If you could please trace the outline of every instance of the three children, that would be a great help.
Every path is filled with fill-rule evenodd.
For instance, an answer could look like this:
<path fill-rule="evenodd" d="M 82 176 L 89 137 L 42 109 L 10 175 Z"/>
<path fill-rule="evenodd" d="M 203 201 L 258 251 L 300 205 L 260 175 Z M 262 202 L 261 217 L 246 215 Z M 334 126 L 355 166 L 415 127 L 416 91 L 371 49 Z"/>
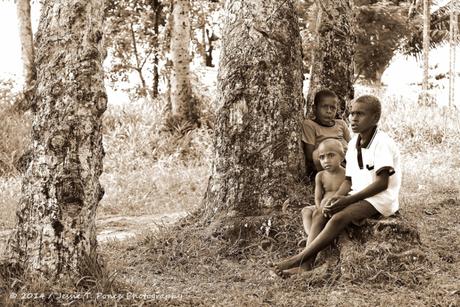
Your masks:
<path fill-rule="evenodd" d="M 401 183 L 401 175 L 399 151 L 394 141 L 385 133 L 377 128 L 381 113 L 381 104 L 377 97 L 366 95 L 358 98 L 352 102 L 350 115 L 352 131 L 356 134 L 349 142 L 346 157 L 345 179 L 331 198 L 325 193 L 317 193 L 324 199 L 313 211 L 310 223 L 307 245 L 303 251 L 296 255 L 274 265 L 275 272 L 281 276 L 311 269 L 314 263 L 317 253 L 329 245 L 336 236 L 350 223 L 363 220 L 378 215 L 389 216 L 395 213 L 399 208 L 398 195 Z M 340 148 L 331 142 L 327 142 L 319 149 L 326 173 L 321 172 L 317 174 L 319 184 L 325 189 L 326 185 L 332 194 L 339 176 L 323 176 L 331 171 L 332 159 L 336 155 L 330 155 L 328 164 L 325 160 L 328 153 L 340 153 Z"/>

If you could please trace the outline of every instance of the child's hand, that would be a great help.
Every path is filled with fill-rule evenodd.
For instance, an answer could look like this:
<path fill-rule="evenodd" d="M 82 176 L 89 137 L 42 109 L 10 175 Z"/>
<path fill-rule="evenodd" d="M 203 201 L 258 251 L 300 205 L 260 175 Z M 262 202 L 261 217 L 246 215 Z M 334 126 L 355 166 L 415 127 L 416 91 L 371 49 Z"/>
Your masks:
<path fill-rule="evenodd" d="M 347 197 L 345 196 L 333 196 L 326 205 L 323 210 L 323 213 L 328 215 L 332 215 L 340 211 L 347 206 L 348 206 Z"/>

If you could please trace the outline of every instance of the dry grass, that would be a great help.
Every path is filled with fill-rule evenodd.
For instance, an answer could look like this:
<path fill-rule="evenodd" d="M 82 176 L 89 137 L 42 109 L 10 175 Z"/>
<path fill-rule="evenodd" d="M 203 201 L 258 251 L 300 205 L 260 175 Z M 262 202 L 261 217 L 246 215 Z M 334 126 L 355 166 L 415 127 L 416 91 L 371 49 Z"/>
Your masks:
<path fill-rule="evenodd" d="M 74 305 L 96 304 L 101 305 L 126 304 L 181 305 L 306 306 L 455 306 L 459 300 L 458 286 L 460 273 L 458 246 L 460 246 L 458 222 L 459 191 L 460 141 L 456 134 L 460 131 L 459 114 L 456 110 L 420 107 L 416 103 L 395 97 L 384 97 L 384 114 L 381 124 L 400 144 L 404 165 L 404 178 L 401 199 L 402 214 L 410 224 L 417 225 L 422 243 L 419 247 L 418 261 L 406 262 L 412 258 L 399 259 L 386 255 L 385 245 L 351 247 L 348 264 L 341 273 L 323 265 L 313 272 L 285 280 L 270 275 L 266 263 L 298 252 L 300 248 L 297 243 L 303 236 L 297 207 L 277 219 L 272 219 L 269 234 L 262 230 L 259 240 L 248 246 L 239 241 L 234 242 L 206 237 L 196 216 L 189 217 L 171 229 L 165 228 L 125 242 L 111 242 L 101 246 L 100 250 L 107 263 L 103 272 L 90 265 L 93 283 L 85 286 L 86 291 L 124 294 L 128 292 L 153 295 L 157 297 L 117 301 L 113 299 L 87 301 L 75 300 Z M 146 104 L 134 103 L 123 107 L 110 106 L 104 118 L 105 171 L 101 179 L 106 193 L 98 211 L 98 215 L 140 215 L 179 211 L 192 211 L 198 207 L 205 191 L 209 170 L 212 145 L 211 132 L 205 129 L 190 129 L 185 126 L 170 126 L 165 132 L 154 110 Z M 1 226 L 10 228 L 19 187 L 19 178 L 2 177 L 1 181 L 0 204 L 8 217 Z M 2 290 L 23 292 L 34 291 L 73 293 L 84 289 L 74 283 L 58 285 L 19 282 L 2 284 Z M 38 301 L 24 302 L 34 307 Z M 387 271 L 382 269 L 385 265 L 391 267 Z M 5 300 L 3 304 L 18 302 Z"/>
<path fill-rule="evenodd" d="M 173 131 L 166 131 L 162 125 L 159 117 L 149 105 L 133 103 L 124 107 L 114 107 L 106 112 L 104 119 L 104 145 L 106 153 L 104 161 L 104 174 L 100 177 L 106 193 L 100 205 L 99 215 L 118 214 L 133 215 L 154 214 L 195 209 L 198 204 L 195 200 L 200 198 L 206 186 L 206 181 L 202 179 L 207 177 L 209 166 L 208 162 L 211 154 L 210 130 L 204 129 L 185 129 L 179 126 L 168 127 Z"/>

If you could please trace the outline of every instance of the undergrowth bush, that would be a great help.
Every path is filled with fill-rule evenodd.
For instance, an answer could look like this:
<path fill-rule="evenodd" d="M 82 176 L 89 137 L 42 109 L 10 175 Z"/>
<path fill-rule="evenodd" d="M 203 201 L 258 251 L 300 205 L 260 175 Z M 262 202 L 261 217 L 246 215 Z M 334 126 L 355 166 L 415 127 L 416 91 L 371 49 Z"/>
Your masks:
<path fill-rule="evenodd" d="M 123 106 L 114 106 L 107 111 L 104 117 L 104 145 L 106 153 L 104 161 L 104 172 L 101 177 L 101 181 L 105 188 L 106 194 L 101 203 L 102 214 L 117 214 L 121 213 L 131 215 L 152 214 L 195 209 L 204 191 L 209 170 L 208 160 L 211 154 L 211 145 L 210 130 L 205 127 L 201 128 L 187 127 L 187 123 L 169 127 L 165 129 L 162 119 L 152 106 L 144 103 L 133 103 Z"/>
<path fill-rule="evenodd" d="M 0 141 L 0 177 L 11 176 L 17 175 L 17 171 L 15 167 L 15 163 L 22 155 L 30 142 L 31 123 L 29 114 L 23 114 L 17 111 L 13 106 L 15 100 L 16 94 L 14 91 L 14 83 L 10 80 L 0 80 Z"/>

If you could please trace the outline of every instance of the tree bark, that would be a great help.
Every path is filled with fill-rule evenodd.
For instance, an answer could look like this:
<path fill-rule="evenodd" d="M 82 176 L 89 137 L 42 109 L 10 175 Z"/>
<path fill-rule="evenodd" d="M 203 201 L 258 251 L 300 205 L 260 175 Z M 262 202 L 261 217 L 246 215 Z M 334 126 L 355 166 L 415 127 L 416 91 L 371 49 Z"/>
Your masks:
<path fill-rule="evenodd" d="M 106 108 L 107 98 L 104 87 L 102 62 L 105 55 L 102 44 L 103 0 L 63 0 L 59 1 L 43 0 L 42 5 L 40 23 L 36 39 L 37 47 L 36 51 L 37 83 L 34 97 L 32 138 L 33 142 L 31 161 L 24 176 L 20 203 L 17 213 L 17 226 L 8 243 L 7 254 L 10 261 L 19 265 L 32 275 L 40 275 L 51 278 L 74 273 L 86 256 L 95 256 L 96 248 L 95 217 L 97 205 L 104 193 L 98 179 L 102 172 L 103 147 L 102 142 L 101 117 Z"/>
<path fill-rule="evenodd" d="M 175 0 L 173 6 L 172 19 L 171 50 L 173 66 L 173 71 L 171 81 L 171 92 L 172 114 L 182 118 L 191 122 L 196 122 L 196 117 L 192 97 L 189 66 L 191 61 L 190 50 L 190 4 L 189 0 Z"/>
<path fill-rule="evenodd" d="M 332 90 L 339 96 L 340 104 L 339 117 L 346 109 L 346 105 L 354 96 L 353 79 L 354 81 L 354 52 L 356 39 L 354 29 L 354 19 L 352 1 L 348 0 L 319 0 L 315 2 L 320 8 L 317 22 L 316 45 L 313 56 L 313 64 L 311 70 L 310 85 L 307 100 L 307 110 L 310 110 L 314 100 L 314 96 L 317 91 L 326 88 Z"/>
<path fill-rule="evenodd" d="M 215 148 L 212 172 L 204 201 L 205 217 L 215 221 L 228 218 L 232 219 L 237 223 L 242 221 L 241 217 L 253 217 L 277 210 L 290 199 L 292 190 L 302 190 L 300 179 L 305 169 L 301 147 L 300 129 L 302 118 L 302 73 L 301 42 L 297 18 L 291 1 L 266 0 L 232 1 L 228 0 L 225 5 L 227 16 L 225 21 L 218 79 L 218 100 L 220 107 L 218 111 L 214 144 Z"/>

